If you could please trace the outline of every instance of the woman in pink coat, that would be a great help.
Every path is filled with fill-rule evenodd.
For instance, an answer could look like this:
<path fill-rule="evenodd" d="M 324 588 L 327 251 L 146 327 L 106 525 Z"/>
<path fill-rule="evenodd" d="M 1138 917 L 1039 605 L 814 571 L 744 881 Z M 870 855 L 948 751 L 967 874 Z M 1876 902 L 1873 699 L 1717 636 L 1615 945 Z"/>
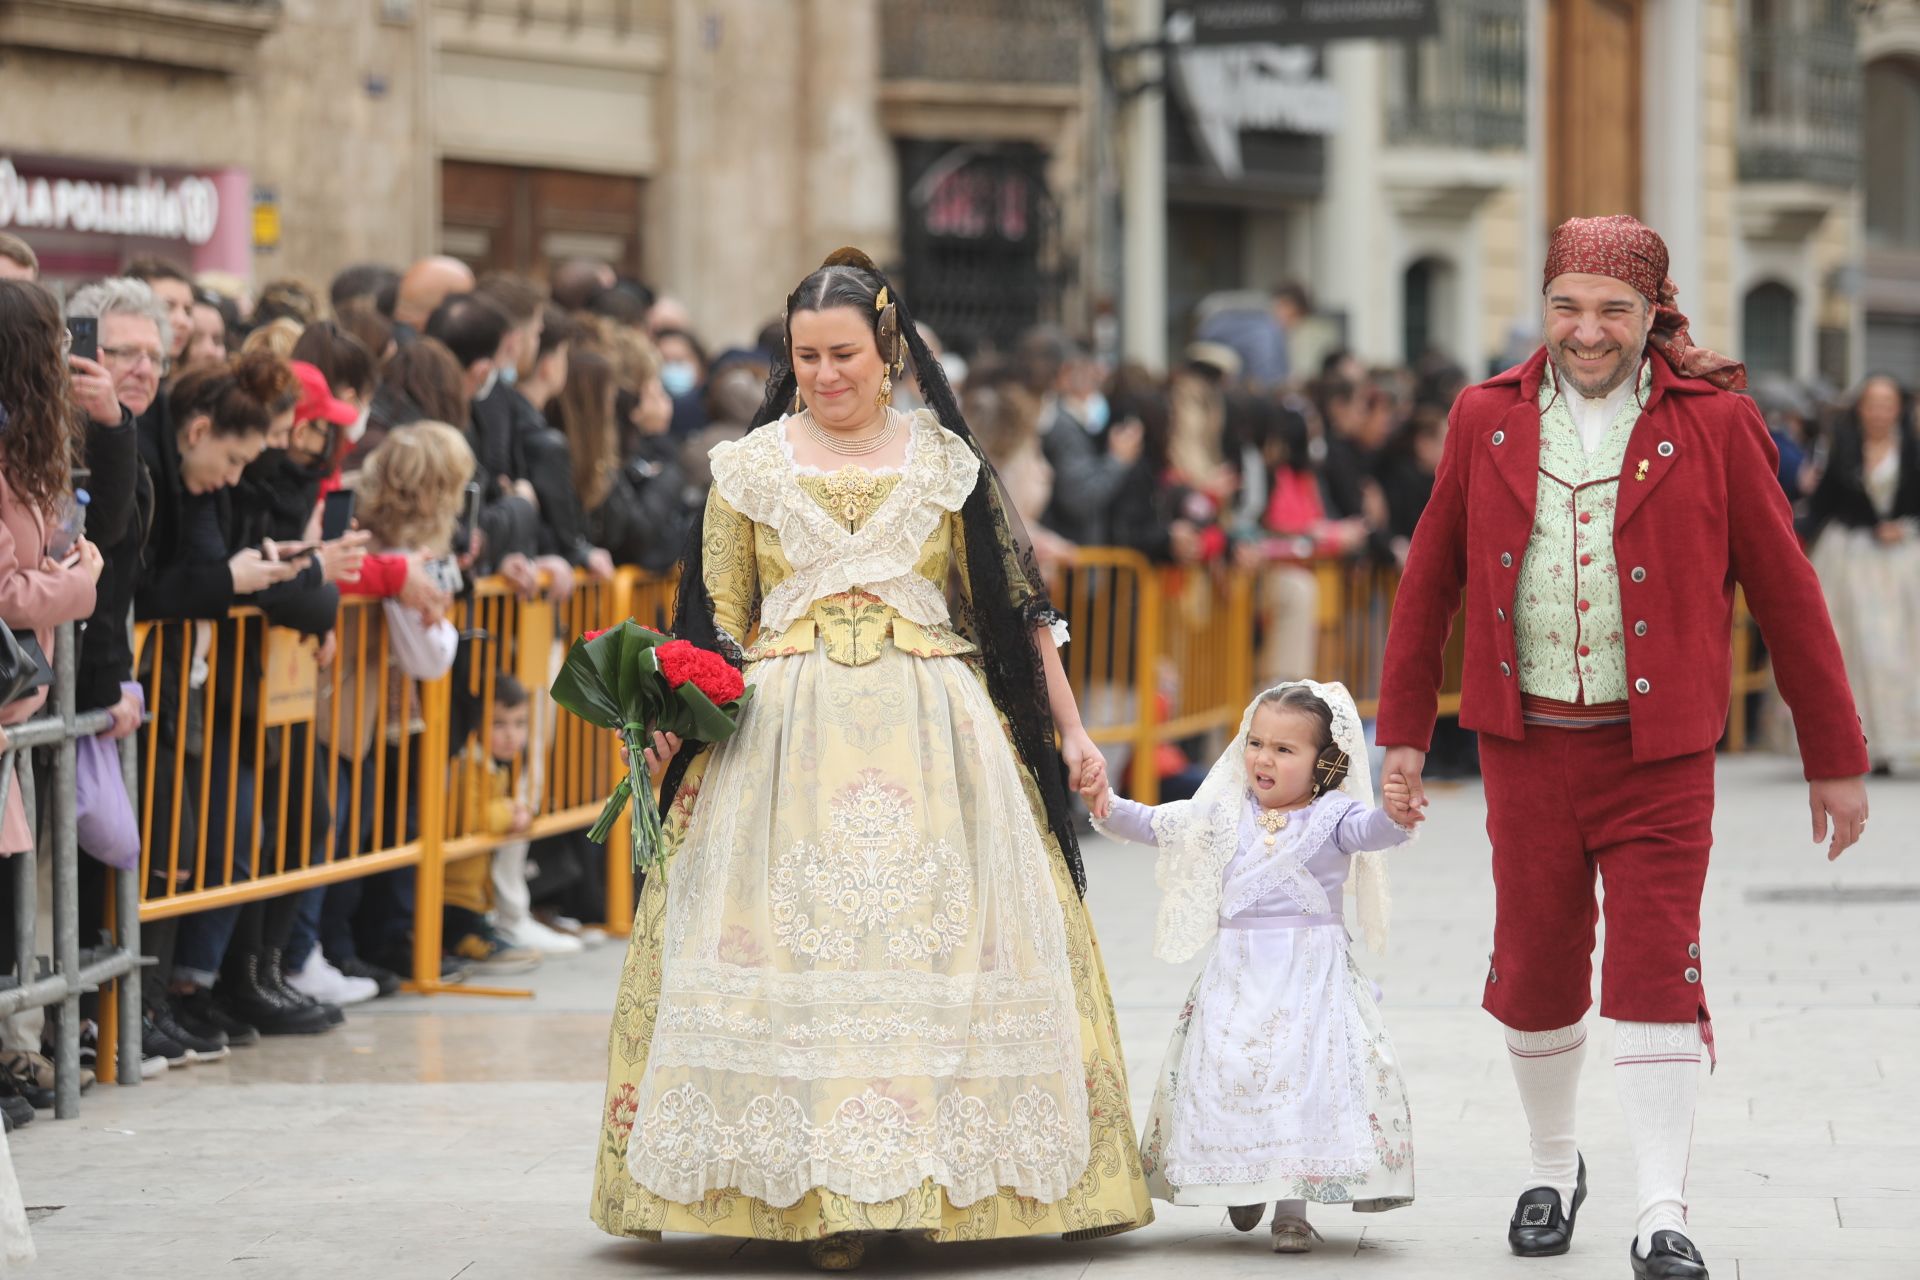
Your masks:
<path fill-rule="evenodd" d="M 93 545 L 81 539 L 59 564 L 48 558 L 48 545 L 62 501 L 71 489 L 71 468 L 84 444 L 82 421 L 74 406 L 66 358 L 66 333 L 54 298 L 35 283 L 0 280 L 0 619 L 18 634 L 31 631 L 50 660 L 57 625 L 90 617 L 103 558 Z M 33 849 L 33 832 L 27 827 L 16 775 L 11 770 L 0 786 L 5 819 L 0 820 L 0 856 Z M 45 688 L 0 708 L 0 725 L 14 725 L 38 713 L 47 698 Z"/>

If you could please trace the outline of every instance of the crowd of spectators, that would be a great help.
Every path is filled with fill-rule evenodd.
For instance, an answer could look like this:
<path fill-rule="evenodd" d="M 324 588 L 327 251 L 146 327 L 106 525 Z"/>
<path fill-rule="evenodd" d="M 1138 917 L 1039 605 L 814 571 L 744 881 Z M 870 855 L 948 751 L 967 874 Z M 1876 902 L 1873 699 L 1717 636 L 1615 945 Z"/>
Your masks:
<path fill-rule="evenodd" d="M 318 742 L 260 724 L 264 624 L 233 618 L 236 603 L 307 639 L 320 666 L 370 663 L 353 599 L 381 601 L 393 670 L 415 678 L 473 674 L 474 635 L 447 622 L 478 576 L 499 575 L 525 598 L 558 598 L 623 566 L 670 571 L 700 519 L 713 444 L 745 434 L 779 356 L 780 324 L 733 348 L 703 342 L 685 305 L 594 261 L 562 261 L 543 280 L 474 271 L 456 258 L 347 266 L 323 288 L 276 280 L 248 296 L 155 260 L 68 291 L 63 308 L 39 283 L 31 250 L 0 235 L 0 621 L 46 648 L 58 623 L 82 621 L 79 709 L 110 709 L 115 740 L 153 719 L 153 748 L 212 781 L 202 796 L 172 796 L 169 768 L 142 801 L 192 849 L 198 803 L 235 821 L 209 824 L 201 860 L 154 876 L 245 879 L 303 815 L 316 848 L 407 839 L 418 815 L 354 783 L 401 772 L 418 707 L 392 706 L 384 742 L 372 733 L 378 680 L 343 680 L 368 698 L 352 740 Z M 1401 563 L 1436 479 L 1451 405 L 1468 375 L 1444 359 L 1372 369 L 1336 345 L 1301 339 L 1313 309 L 1304 289 L 1286 285 L 1271 295 L 1234 295 L 1209 308 L 1170 372 L 1104 364 L 1069 333 L 1039 326 L 998 348 L 926 333 L 1044 566 L 1063 569 L 1077 547 L 1127 547 L 1196 581 L 1235 570 L 1256 581 L 1256 677 L 1264 683 L 1317 674 L 1322 562 L 1388 572 Z M 412 965 L 413 873 L 405 869 L 149 925 L 144 1040 L 148 1071 L 218 1059 L 265 1036 L 325 1034 L 353 1004 L 391 994 Z M 540 730 L 512 676 L 496 672 L 489 723 L 455 700 L 453 802 L 506 843 L 449 871 L 443 979 L 520 970 L 593 942 L 603 860 L 576 835 L 527 840 L 535 812 L 517 761 Z M 1757 393 L 1782 454 L 1781 482 L 1815 539 L 1832 527 L 1861 530 L 1888 552 L 1912 545 L 1920 493 L 1911 399 L 1885 379 L 1834 411 L 1789 387 Z M 0 1026 L 0 1110 L 17 1123 L 51 1097 L 36 1015 Z M 185 636 L 198 680 L 222 671 L 232 696 L 194 697 L 136 664 L 128 613 Z M 90 848 L 82 884 L 87 927 L 103 921 L 110 850 Z M 303 807 L 251 782 L 258 765 L 312 781 L 320 801 Z M 355 491 L 356 528 L 325 529 L 328 493 Z M 35 847 L 11 797 L 0 855 Z M 57 546 L 79 486 L 89 490 L 83 538 Z M 94 356 L 68 350 L 72 320 L 93 321 Z M 1471 744 L 1441 741 L 1436 764 L 1471 767 Z M 12 904 L 0 900 L 0 963 L 11 962 Z M 0 732 L 39 709 L 32 698 L 0 709 Z M 911 369 L 895 403 L 918 401 Z M 1910 660 L 1899 696 L 1916 707 Z"/>

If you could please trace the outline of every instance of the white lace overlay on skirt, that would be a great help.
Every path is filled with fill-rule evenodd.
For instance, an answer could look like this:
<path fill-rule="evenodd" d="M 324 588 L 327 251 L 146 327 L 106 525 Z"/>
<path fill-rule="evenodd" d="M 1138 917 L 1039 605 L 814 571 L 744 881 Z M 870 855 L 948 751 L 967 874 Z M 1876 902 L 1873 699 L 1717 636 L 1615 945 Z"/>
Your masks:
<path fill-rule="evenodd" d="M 871 665 L 839 666 L 820 653 L 763 660 L 748 673 L 758 691 L 737 736 L 719 748 L 702 786 L 686 843 L 667 873 L 667 914 L 658 1017 L 627 1155 L 634 1180 L 660 1196 L 687 1204 L 727 1187 L 784 1208 L 818 1186 L 870 1203 L 898 1197 L 931 1178 L 960 1207 L 1009 1188 L 1043 1202 L 1061 1199 L 1083 1175 L 1090 1155 L 1088 1106 L 1066 937 L 1043 843 L 1015 757 L 980 680 L 957 658 L 918 659 L 890 647 Z"/>
<path fill-rule="evenodd" d="M 1411 1202 L 1413 1191 L 1412 1134 L 1404 1083 L 1367 981 L 1351 966 L 1344 932 L 1338 925 L 1287 929 L 1224 929 L 1178 1020 L 1149 1114 L 1141 1155 L 1153 1195 L 1182 1204 L 1238 1204 L 1293 1197 L 1379 1210 Z"/>

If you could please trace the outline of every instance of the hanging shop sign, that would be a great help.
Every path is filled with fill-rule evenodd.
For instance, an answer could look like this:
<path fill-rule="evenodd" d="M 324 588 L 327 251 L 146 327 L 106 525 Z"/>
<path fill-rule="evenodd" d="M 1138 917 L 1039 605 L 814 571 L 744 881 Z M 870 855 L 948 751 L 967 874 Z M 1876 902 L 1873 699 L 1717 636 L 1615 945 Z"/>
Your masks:
<path fill-rule="evenodd" d="M 1250 45 L 1191 46 L 1180 50 L 1172 57 L 1174 87 L 1212 164 L 1225 178 L 1238 179 L 1244 174 L 1240 135 L 1246 130 L 1325 136 L 1338 130 L 1341 100 L 1334 84 L 1316 75 L 1317 53 L 1306 46 Z"/>
<path fill-rule="evenodd" d="M 1175 11 L 1174 20 L 1190 19 L 1186 38 L 1199 45 L 1258 43 L 1314 43 L 1342 39 L 1411 39 L 1439 34 L 1439 0 L 1188 0 Z"/>
<path fill-rule="evenodd" d="M 213 180 L 197 175 L 159 177 L 140 169 L 124 179 L 58 176 L 21 170 L 12 157 L 0 156 L 0 229 L 64 231 L 176 241 L 197 247 L 210 243 L 219 224 L 220 199 Z"/>

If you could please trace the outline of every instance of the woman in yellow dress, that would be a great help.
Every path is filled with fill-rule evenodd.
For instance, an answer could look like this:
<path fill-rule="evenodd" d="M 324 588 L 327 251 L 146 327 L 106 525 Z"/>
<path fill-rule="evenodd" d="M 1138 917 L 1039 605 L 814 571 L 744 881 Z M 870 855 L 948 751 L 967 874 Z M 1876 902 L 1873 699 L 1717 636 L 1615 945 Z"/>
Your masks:
<path fill-rule="evenodd" d="M 666 775 L 668 867 L 644 884 L 617 1003 L 592 1215 L 606 1232 L 649 1239 L 676 1230 L 807 1243 L 822 1269 L 856 1267 L 864 1231 L 913 1230 L 939 1242 L 1054 1233 L 1081 1240 L 1150 1222 L 1111 999 L 1089 917 L 1066 789 L 1104 786 L 1106 764 L 1084 730 L 1056 651 L 1066 632 L 942 374 L 899 300 L 865 254 L 842 249 L 787 299 L 787 354 L 751 434 L 716 448 L 702 536 L 685 561 L 674 631 L 739 661 L 757 692 L 734 737 L 714 749 L 684 748 Z M 903 415 L 888 402 L 909 355 L 929 408 Z"/>

